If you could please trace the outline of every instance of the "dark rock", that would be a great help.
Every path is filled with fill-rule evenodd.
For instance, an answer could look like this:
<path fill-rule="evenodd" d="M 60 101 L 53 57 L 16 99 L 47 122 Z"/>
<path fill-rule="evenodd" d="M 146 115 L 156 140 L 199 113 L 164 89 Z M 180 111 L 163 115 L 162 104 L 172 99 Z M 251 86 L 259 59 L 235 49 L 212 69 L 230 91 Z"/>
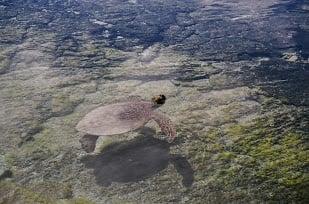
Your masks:
<path fill-rule="evenodd" d="M 13 175 L 12 171 L 10 170 L 5 161 L 4 156 L 0 155 L 0 181 L 7 178 L 11 178 Z"/>

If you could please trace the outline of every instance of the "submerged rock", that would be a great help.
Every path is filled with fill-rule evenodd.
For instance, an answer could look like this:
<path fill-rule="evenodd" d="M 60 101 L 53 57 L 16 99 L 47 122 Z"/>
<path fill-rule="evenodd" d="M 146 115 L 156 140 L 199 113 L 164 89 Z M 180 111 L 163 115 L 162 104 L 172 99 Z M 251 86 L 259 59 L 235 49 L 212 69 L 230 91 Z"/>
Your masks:
<path fill-rule="evenodd" d="M 0 181 L 6 178 L 8 178 L 12 177 L 13 173 L 12 172 L 7 165 L 5 161 L 5 157 L 2 155 L 0 155 Z"/>

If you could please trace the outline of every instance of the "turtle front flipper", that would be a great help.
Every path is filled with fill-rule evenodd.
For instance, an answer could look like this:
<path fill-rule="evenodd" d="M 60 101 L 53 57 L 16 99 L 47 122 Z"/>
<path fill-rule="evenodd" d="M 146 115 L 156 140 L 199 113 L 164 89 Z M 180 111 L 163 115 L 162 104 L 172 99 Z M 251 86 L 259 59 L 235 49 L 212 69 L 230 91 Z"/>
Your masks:
<path fill-rule="evenodd" d="M 166 116 L 163 113 L 155 111 L 151 116 L 152 119 L 156 121 L 161 129 L 162 132 L 169 137 L 167 141 L 171 143 L 175 139 L 176 135 L 176 131 L 174 126 L 171 120 Z"/>

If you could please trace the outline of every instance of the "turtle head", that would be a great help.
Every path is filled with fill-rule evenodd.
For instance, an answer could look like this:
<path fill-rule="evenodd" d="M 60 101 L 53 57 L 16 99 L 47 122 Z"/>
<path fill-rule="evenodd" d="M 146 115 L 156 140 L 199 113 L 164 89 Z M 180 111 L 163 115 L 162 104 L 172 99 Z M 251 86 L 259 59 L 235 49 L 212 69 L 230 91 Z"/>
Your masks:
<path fill-rule="evenodd" d="M 152 99 L 152 102 L 155 104 L 153 105 L 159 106 L 163 105 L 165 103 L 166 99 L 165 95 L 161 94 L 161 95 L 154 96 Z"/>

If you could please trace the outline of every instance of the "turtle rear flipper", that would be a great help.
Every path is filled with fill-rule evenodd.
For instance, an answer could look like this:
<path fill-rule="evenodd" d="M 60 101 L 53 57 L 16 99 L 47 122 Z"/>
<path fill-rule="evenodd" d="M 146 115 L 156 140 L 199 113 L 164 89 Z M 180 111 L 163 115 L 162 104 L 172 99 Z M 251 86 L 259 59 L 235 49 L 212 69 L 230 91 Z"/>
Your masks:
<path fill-rule="evenodd" d="M 171 120 L 166 116 L 163 113 L 156 111 L 152 114 L 151 118 L 156 121 L 161 129 L 161 130 L 164 134 L 168 136 L 168 142 L 172 143 L 176 136 L 176 131 L 174 126 Z"/>
<path fill-rule="evenodd" d="M 88 153 L 93 152 L 96 146 L 96 142 L 98 138 L 99 137 L 95 135 L 91 135 L 87 134 L 83 136 L 79 141 L 81 143 L 82 149 L 83 149 Z"/>

